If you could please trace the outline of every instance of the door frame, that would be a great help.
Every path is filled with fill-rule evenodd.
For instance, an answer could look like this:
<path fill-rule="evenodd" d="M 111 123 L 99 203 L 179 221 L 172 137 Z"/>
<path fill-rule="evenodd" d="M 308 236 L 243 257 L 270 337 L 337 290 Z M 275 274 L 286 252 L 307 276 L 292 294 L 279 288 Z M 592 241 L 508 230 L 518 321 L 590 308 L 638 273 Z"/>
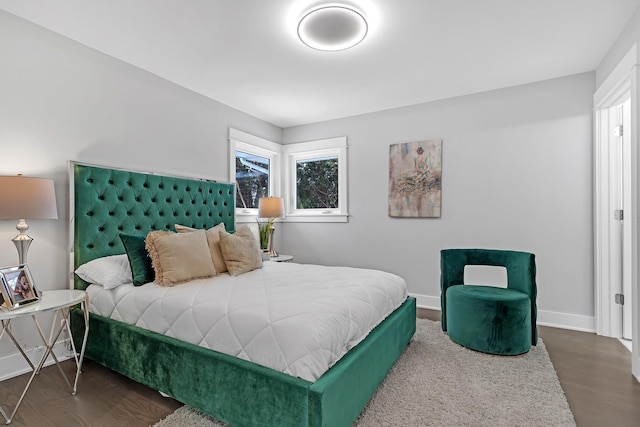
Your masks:
<path fill-rule="evenodd" d="M 638 184 L 637 180 L 638 150 L 637 134 L 638 92 L 639 67 L 637 62 L 639 49 L 635 43 L 620 62 L 596 91 L 594 95 L 594 267 L 596 334 L 619 338 L 622 334 L 622 309 L 614 304 L 614 291 L 610 280 L 612 273 L 610 242 L 610 222 L 614 220 L 610 207 L 610 170 L 609 146 L 610 142 L 608 109 L 613 106 L 628 92 L 631 108 L 631 122 L 628 129 L 631 133 L 630 159 L 631 167 L 631 205 L 633 209 L 629 216 L 625 211 L 625 231 L 631 233 L 631 257 L 634 261 L 631 266 L 632 295 L 628 296 L 625 302 L 632 304 L 633 321 L 632 342 L 632 373 L 640 382 L 640 327 L 638 313 L 640 306 L 640 294 L 638 284 Z"/>

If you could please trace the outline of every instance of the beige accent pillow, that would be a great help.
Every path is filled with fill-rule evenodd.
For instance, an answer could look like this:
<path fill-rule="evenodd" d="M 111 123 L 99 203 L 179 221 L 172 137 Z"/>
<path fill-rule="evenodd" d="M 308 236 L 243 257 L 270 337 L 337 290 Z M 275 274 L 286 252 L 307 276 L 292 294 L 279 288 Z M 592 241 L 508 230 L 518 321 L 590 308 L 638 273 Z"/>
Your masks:
<path fill-rule="evenodd" d="M 216 273 L 207 242 L 206 234 L 203 229 L 188 233 L 174 233 L 166 231 L 155 231 L 148 234 L 145 240 L 145 246 L 150 255 L 155 273 L 155 283 L 164 286 L 171 286 L 197 279 L 213 277 Z"/>
<path fill-rule="evenodd" d="M 236 276 L 258 268 L 261 268 L 263 264 L 260 250 L 257 242 L 251 230 L 247 226 L 242 226 L 233 234 L 225 232 L 220 232 L 220 245 L 225 263 L 229 272 L 232 276 Z"/>
<path fill-rule="evenodd" d="M 224 261 L 221 251 L 219 233 L 225 231 L 225 226 L 223 222 L 205 231 L 206 232 L 206 236 L 212 259 L 217 273 L 222 273 L 227 271 L 227 267 Z M 185 226 L 179 224 L 175 224 L 175 228 L 178 233 L 185 233 L 197 230 L 196 229 Z"/>

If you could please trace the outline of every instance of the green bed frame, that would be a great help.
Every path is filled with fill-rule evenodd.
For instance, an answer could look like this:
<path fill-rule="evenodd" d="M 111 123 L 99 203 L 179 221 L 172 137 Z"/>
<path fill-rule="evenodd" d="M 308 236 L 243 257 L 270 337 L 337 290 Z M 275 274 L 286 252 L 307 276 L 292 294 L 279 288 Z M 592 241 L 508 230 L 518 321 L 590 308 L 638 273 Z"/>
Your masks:
<path fill-rule="evenodd" d="M 416 323 L 416 299 L 408 298 L 405 302 L 319 379 L 313 383 L 237 358 L 140 328 L 94 314 L 90 314 L 90 329 L 85 356 L 136 381 L 151 387 L 235 427 L 250 426 L 351 426 L 413 336 Z M 72 163 L 70 170 L 74 268 L 95 258 L 125 253 L 119 238 L 119 233 L 144 235 L 151 230 L 172 230 L 175 223 L 204 229 L 224 221 L 227 230 L 234 231 L 234 184 L 127 171 Z M 82 313 L 76 310 L 72 314 L 72 330 L 75 342 L 82 339 Z M 74 275 L 74 287 L 85 289 L 87 284 Z"/>

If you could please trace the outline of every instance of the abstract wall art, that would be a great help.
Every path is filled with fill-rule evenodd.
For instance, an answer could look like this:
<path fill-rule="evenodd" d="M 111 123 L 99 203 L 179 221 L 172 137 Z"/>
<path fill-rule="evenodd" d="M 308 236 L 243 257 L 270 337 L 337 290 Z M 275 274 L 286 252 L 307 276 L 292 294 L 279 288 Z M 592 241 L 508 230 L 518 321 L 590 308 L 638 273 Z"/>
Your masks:
<path fill-rule="evenodd" d="M 389 164 L 389 204 L 388 213 L 390 217 L 415 217 L 432 218 L 441 216 L 441 187 L 442 165 L 442 139 L 431 139 L 425 141 L 396 144 L 390 145 Z"/>

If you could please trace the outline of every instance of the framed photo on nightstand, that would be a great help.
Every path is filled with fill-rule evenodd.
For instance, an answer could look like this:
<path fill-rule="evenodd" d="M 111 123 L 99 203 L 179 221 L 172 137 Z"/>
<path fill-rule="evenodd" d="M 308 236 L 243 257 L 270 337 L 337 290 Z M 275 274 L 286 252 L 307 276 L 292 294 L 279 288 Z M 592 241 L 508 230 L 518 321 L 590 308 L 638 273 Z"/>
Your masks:
<path fill-rule="evenodd" d="M 10 310 L 39 301 L 39 296 L 34 284 L 33 280 L 28 267 L 25 263 L 21 265 L 0 268 L 0 292 L 2 295 L 2 309 Z"/>

